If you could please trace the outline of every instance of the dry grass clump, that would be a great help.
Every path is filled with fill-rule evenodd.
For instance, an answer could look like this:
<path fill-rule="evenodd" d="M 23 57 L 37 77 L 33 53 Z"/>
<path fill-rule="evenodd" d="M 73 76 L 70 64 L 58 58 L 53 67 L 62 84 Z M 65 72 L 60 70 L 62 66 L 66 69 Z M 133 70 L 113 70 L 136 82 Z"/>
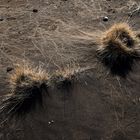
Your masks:
<path fill-rule="evenodd" d="M 69 92 L 73 87 L 73 82 L 78 72 L 78 69 L 65 68 L 61 70 L 57 71 L 55 71 L 55 73 L 51 75 L 49 75 L 43 71 L 42 70 L 38 71 L 38 69 L 33 69 L 29 67 L 24 68 L 20 67 L 17 67 L 14 72 L 15 73 L 11 74 L 10 79 L 11 92 L 10 94 L 5 96 L 0 105 L 0 113 L 7 119 L 15 117 L 24 117 L 30 112 L 35 110 L 37 106 L 42 106 L 43 102 L 43 98 L 45 93 L 48 93 L 48 88 L 52 88 L 54 87 L 62 92 L 64 91 Z"/>
<path fill-rule="evenodd" d="M 47 92 L 47 87 L 46 83 L 48 78 L 44 72 L 42 71 L 37 72 L 36 70 L 32 70 L 31 68 L 25 68 L 19 67 L 17 68 L 16 68 L 14 73 L 11 75 L 10 80 L 11 90 L 11 94 L 5 96 L 0 105 L 0 113 L 9 118 L 12 117 L 16 116 L 17 117 L 22 116 L 22 117 L 24 116 L 31 111 L 35 109 L 38 105 L 41 106 L 42 104 L 42 99 L 44 91 Z"/>
<path fill-rule="evenodd" d="M 98 56 L 102 63 L 109 68 L 112 74 L 117 75 L 124 77 L 132 70 L 132 68 L 134 61 L 137 57 L 137 52 L 135 48 L 136 48 L 137 42 L 137 38 L 135 34 L 130 27 L 130 26 L 125 23 L 120 23 L 113 25 L 110 29 L 106 31 L 101 39 L 101 46 L 98 50 Z"/>
<path fill-rule="evenodd" d="M 73 87 L 73 83 L 75 78 L 76 78 L 76 73 L 78 72 L 78 68 L 77 70 L 68 68 L 64 68 L 66 69 L 56 71 L 54 74 L 52 74 L 50 78 L 48 86 L 49 85 L 53 87 L 56 87 L 57 89 L 61 89 L 60 90 L 69 92 Z"/>

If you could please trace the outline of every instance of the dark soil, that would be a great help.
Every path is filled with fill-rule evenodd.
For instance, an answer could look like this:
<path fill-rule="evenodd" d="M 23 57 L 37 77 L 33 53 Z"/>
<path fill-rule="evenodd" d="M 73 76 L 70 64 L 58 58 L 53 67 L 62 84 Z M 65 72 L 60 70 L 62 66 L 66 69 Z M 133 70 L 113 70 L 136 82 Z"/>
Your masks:
<path fill-rule="evenodd" d="M 16 65 L 22 65 L 23 67 L 27 64 L 38 66 L 43 69 L 51 72 L 60 68 L 69 66 L 70 69 L 74 65 L 78 65 L 81 67 L 91 67 L 93 68 L 82 73 L 75 82 L 73 91 L 66 93 L 58 89 L 50 89 L 49 93 L 51 97 L 44 98 L 44 108 L 37 109 L 36 112 L 31 113 L 25 120 L 15 121 L 13 120 L 9 123 L 2 123 L 0 126 L 0 140 L 136 140 L 140 139 L 140 81 L 140 67 L 138 62 L 134 65 L 133 70 L 125 79 L 123 78 L 111 75 L 96 58 L 97 40 L 106 29 L 114 23 L 121 22 L 125 22 L 129 23 L 135 31 L 139 31 L 140 27 L 140 0 L 0 0 L 0 95 L 5 95 L 9 93 L 9 85 L 8 78 Z M 104 20 L 105 16 L 109 19 Z"/>

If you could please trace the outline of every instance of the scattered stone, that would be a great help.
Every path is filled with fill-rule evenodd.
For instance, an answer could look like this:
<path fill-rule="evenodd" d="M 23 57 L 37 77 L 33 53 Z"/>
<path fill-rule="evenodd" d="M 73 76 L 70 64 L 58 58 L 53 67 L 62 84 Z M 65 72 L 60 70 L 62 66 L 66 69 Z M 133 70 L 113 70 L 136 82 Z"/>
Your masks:
<path fill-rule="evenodd" d="M 52 123 L 49 121 L 48 124 L 49 125 Z"/>
<path fill-rule="evenodd" d="M 108 21 L 108 17 L 106 15 L 104 18 L 103 16 L 103 21 L 107 22 Z"/>
<path fill-rule="evenodd" d="M 54 120 L 51 120 L 51 123 L 54 123 Z"/>
<path fill-rule="evenodd" d="M 50 124 L 54 123 L 54 120 L 52 120 L 48 122 L 48 125 L 52 125 Z"/>
<path fill-rule="evenodd" d="M 0 16 L 0 21 L 1 21 L 5 20 L 1 17 Z"/>
<path fill-rule="evenodd" d="M 7 72 L 9 72 L 13 70 L 13 68 L 11 67 L 7 67 Z"/>
<path fill-rule="evenodd" d="M 33 9 L 33 12 L 36 13 L 39 11 L 37 9 Z"/>

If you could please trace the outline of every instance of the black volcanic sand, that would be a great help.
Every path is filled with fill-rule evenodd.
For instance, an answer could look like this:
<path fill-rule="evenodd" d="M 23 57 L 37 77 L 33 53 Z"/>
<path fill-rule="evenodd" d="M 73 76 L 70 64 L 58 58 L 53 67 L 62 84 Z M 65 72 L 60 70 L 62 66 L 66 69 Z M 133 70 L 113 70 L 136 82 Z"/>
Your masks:
<path fill-rule="evenodd" d="M 26 119 L 18 121 L 13 120 L 7 123 L 0 124 L 0 140 L 83 140 L 136 140 L 140 139 L 140 88 L 139 84 L 140 78 L 140 67 L 138 62 L 133 66 L 133 70 L 126 78 L 126 79 L 109 74 L 107 69 L 96 59 L 97 40 L 101 35 L 102 32 L 114 23 L 121 22 L 126 22 L 130 24 L 134 30 L 139 31 L 140 25 L 140 12 L 138 8 L 139 1 L 129 0 L 66 0 L 11 0 L 1 0 L 0 3 L 0 82 L 0 95 L 4 95 L 9 93 L 9 86 L 8 77 L 14 71 L 14 67 L 20 63 L 23 67 L 27 63 L 41 68 L 49 72 L 65 67 L 72 68 L 78 65 L 83 68 L 86 67 L 92 67 L 92 68 L 81 73 L 74 82 L 74 87 L 72 91 L 68 92 L 61 91 L 60 89 L 52 88 L 49 89 L 49 96 L 44 97 L 44 108 L 40 108 L 28 115 Z M 106 15 L 108 17 L 108 21 L 103 20 Z M 6 70 L 11 67 L 11 71 Z"/>

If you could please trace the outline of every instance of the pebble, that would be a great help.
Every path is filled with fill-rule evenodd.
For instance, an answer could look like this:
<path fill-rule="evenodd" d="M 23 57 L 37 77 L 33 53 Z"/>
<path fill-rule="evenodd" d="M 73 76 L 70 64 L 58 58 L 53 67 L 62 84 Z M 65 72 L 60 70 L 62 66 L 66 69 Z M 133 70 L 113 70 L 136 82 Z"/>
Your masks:
<path fill-rule="evenodd" d="M 48 124 L 50 125 L 51 123 L 49 120 Z"/>
<path fill-rule="evenodd" d="M 1 17 L 0 16 L 0 21 L 1 21 L 5 20 Z"/>
<path fill-rule="evenodd" d="M 54 120 L 51 120 L 51 123 L 54 123 Z"/>
<path fill-rule="evenodd" d="M 48 125 L 52 125 L 50 124 L 54 123 L 54 120 L 52 120 L 48 122 Z"/>
<path fill-rule="evenodd" d="M 11 67 L 7 67 L 7 70 L 5 71 L 9 72 L 13 70 L 13 68 Z"/>
<path fill-rule="evenodd" d="M 37 9 L 33 9 L 33 12 L 36 13 L 39 11 Z"/>
<path fill-rule="evenodd" d="M 108 21 L 108 17 L 106 15 L 104 18 L 103 16 L 103 21 L 106 21 L 104 22 Z"/>

